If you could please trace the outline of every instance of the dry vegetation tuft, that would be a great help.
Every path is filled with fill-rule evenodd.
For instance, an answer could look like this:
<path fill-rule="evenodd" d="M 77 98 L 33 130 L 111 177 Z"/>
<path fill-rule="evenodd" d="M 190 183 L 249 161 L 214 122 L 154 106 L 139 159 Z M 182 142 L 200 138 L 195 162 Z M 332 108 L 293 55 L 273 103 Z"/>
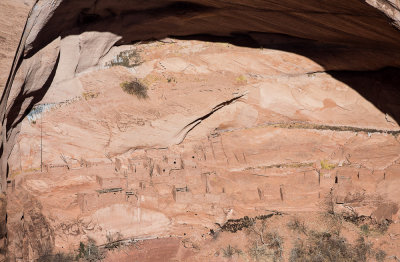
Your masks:
<path fill-rule="evenodd" d="M 291 251 L 289 262 L 318 261 L 324 262 L 326 261 L 357 262 L 366 261 L 373 253 L 372 244 L 365 241 L 363 237 L 360 237 L 354 245 L 348 243 L 346 239 L 338 235 L 333 235 L 326 232 L 310 232 L 309 237 L 305 240 L 297 240 L 294 247 Z"/>
<path fill-rule="evenodd" d="M 114 60 L 113 60 L 105 65 L 110 67 L 117 66 L 123 66 L 129 68 L 131 68 L 139 65 L 143 63 L 142 59 L 138 50 L 126 50 L 119 53 Z"/>
<path fill-rule="evenodd" d="M 283 239 L 278 232 L 268 230 L 266 220 L 262 220 L 256 222 L 247 229 L 247 233 L 251 242 L 248 252 L 251 258 L 256 261 L 271 261 L 276 262 L 282 260 L 283 250 Z"/>
<path fill-rule="evenodd" d="M 294 217 L 291 221 L 289 221 L 288 225 L 287 225 L 289 229 L 290 229 L 296 232 L 300 233 L 307 234 L 307 227 L 306 227 L 304 222 L 299 219 L 298 217 Z"/>
<path fill-rule="evenodd" d="M 120 84 L 121 87 L 123 91 L 127 93 L 132 95 L 136 95 L 139 99 L 144 99 L 148 98 L 148 94 L 147 93 L 148 89 L 146 85 L 141 82 L 140 80 L 136 79 L 132 81 L 127 81 Z"/>

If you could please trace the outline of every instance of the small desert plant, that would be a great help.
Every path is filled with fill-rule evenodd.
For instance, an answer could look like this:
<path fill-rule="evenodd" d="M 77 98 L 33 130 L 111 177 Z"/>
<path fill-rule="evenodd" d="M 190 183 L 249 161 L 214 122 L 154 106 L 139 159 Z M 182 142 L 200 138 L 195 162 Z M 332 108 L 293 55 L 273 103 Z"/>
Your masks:
<path fill-rule="evenodd" d="M 356 244 L 353 250 L 355 254 L 355 259 L 358 259 L 355 261 L 367 261 L 367 258 L 371 255 L 373 251 L 372 248 L 372 244 L 368 242 L 367 243 L 363 237 L 359 237 L 361 238 L 357 239 Z"/>
<path fill-rule="evenodd" d="M 380 233 L 381 234 L 385 234 L 388 229 L 390 225 L 391 221 L 386 220 L 382 220 L 384 221 L 377 223 L 376 228 L 376 232 Z"/>
<path fill-rule="evenodd" d="M 360 226 L 361 233 L 365 235 L 376 234 L 381 234 L 379 235 L 385 234 L 389 227 L 391 223 L 392 222 L 388 220 L 384 220 L 379 222 L 375 221 L 370 217 L 362 216 L 358 216 L 355 214 L 350 215 L 344 214 L 346 215 L 342 215 L 343 220 L 344 220 L 353 224 L 357 226 Z"/>
<path fill-rule="evenodd" d="M 369 226 L 366 224 L 362 225 L 360 227 L 361 232 L 365 235 L 368 235 L 370 233 Z"/>
<path fill-rule="evenodd" d="M 382 250 L 378 250 L 375 255 L 376 261 L 379 262 L 383 262 L 386 258 L 387 255 L 385 251 Z"/>
<path fill-rule="evenodd" d="M 274 261 L 280 260 L 281 256 L 282 258 L 283 248 L 283 240 L 281 236 L 276 232 L 272 232 L 272 233 L 266 233 L 267 245 L 269 249 L 273 250 L 274 256 Z"/>
<path fill-rule="evenodd" d="M 39 257 L 38 261 L 43 262 L 66 262 L 77 261 L 76 257 L 72 254 L 59 253 L 55 254 L 51 254 L 47 253 L 49 254 L 45 254 Z"/>
<path fill-rule="evenodd" d="M 331 170 L 335 168 L 336 166 L 336 164 L 329 163 L 327 160 L 322 160 L 320 161 L 321 167 L 321 168 L 327 170 Z"/>
<path fill-rule="evenodd" d="M 241 84 L 242 85 L 247 84 L 247 78 L 243 75 L 238 76 L 236 79 L 235 78 L 237 84 Z"/>
<path fill-rule="evenodd" d="M 249 249 L 249 254 L 253 259 L 257 261 L 261 260 L 263 261 L 269 258 L 269 260 L 274 261 L 279 261 L 282 259 L 283 247 L 283 240 L 281 236 L 276 232 L 267 232 L 267 226 L 264 220 L 259 223 L 254 223 L 247 231 L 250 237 L 254 239 L 250 248 Z"/>
<path fill-rule="evenodd" d="M 258 241 L 254 241 L 252 245 L 249 249 L 248 254 L 249 252 L 250 257 L 256 261 L 264 260 L 268 257 L 272 255 L 272 253 L 268 250 L 264 244 L 259 244 Z"/>
<path fill-rule="evenodd" d="M 148 98 L 147 90 L 148 90 L 147 86 L 137 79 L 136 79 L 132 81 L 126 81 L 120 84 L 121 87 L 123 91 L 127 93 L 132 95 L 136 95 L 139 99 L 143 99 Z"/>
<path fill-rule="evenodd" d="M 168 77 L 167 80 L 168 84 L 169 83 L 173 82 L 171 83 L 177 83 L 177 81 L 175 77 Z"/>
<path fill-rule="evenodd" d="M 90 91 L 86 91 L 82 93 L 82 97 L 86 100 L 88 100 L 92 99 L 97 98 L 100 93 L 101 92 Z"/>
<path fill-rule="evenodd" d="M 212 236 L 213 240 L 214 240 L 218 239 L 220 232 L 221 231 L 216 230 L 216 231 L 212 229 L 210 229 L 210 235 Z"/>
<path fill-rule="evenodd" d="M 288 228 L 292 230 L 300 233 L 307 234 L 307 229 L 303 221 L 300 221 L 299 218 L 295 217 L 287 224 Z"/>
<path fill-rule="evenodd" d="M 122 66 L 130 68 L 137 66 L 143 63 L 143 62 L 138 51 L 136 50 L 127 50 L 120 52 L 113 61 L 112 61 L 105 65 L 110 67 L 114 66 Z"/>
<path fill-rule="evenodd" d="M 123 235 L 119 232 L 111 233 L 112 232 L 107 232 L 106 236 L 107 242 L 108 243 L 119 241 L 123 239 Z"/>
<path fill-rule="evenodd" d="M 108 250 L 119 248 L 121 245 L 121 240 L 123 239 L 123 235 L 119 232 L 113 233 L 109 232 L 106 234 L 107 242 L 105 246 Z"/>
<path fill-rule="evenodd" d="M 224 249 L 222 249 L 223 256 L 229 258 L 234 257 L 232 256 L 236 254 L 238 255 L 242 254 L 242 251 L 240 249 L 233 247 L 230 245 L 229 245 Z"/>
<path fill-rule="evenodd" d="M 333 199 L 333 195 L 331 191 L 330 193 L 325 196 L 324 203 L 323 202 L 324 209 L 322 214 L 324 219 L 329 227 L 329 232 L 335 234 L 335 235 L 339 235 L 341 230 L 343 226 L 344 218 L 343 220 L 343 215 L 340 213 L 335 212 L 335 203 Z"/>
<path fill-rule="evenodd" d="M 80 242 L 80 246 L 78 250 L 78 258 L 81 258 L 91 262 L 98 261 L 102 260 L 104 257 L 104 252 L 98 248 L 93 240 L 89 239 L 89 241 L 87 245 L 83 244 L 85 243 Z"/>
<path fill-rule="evenodd" d="M 335 212 L 335 203 L 333 198 L 333 194 L 332 189 L 324 198 L 323 206 L 324 208 L 324 214 L 329 216 L 330 215 L 336 215 Z"/>
<path fill-rule="evenodd" d="M 292 262 L 315 261 L 319 261 L 323 262 L 328 261 L 332 262 L 337 261 L 354 262 L 367 261 L 367 258 L 372 254 L 372 244 L 365 242 L 364 238 L 358 238 L 356 245 L 350 245 L 345 238 L 325 232 L 312 232 L 307 240 L 298 240 L 291 252 L 289 261 Z"/>

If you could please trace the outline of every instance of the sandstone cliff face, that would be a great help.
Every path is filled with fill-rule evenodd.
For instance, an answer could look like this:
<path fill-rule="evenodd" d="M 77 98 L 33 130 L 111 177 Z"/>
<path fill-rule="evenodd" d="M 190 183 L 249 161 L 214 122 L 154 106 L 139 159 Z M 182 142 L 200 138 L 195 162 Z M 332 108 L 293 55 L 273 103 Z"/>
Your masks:
<path fill-rule="evenodd" d="M 399 186 L 399 120 L 400 42 L 398 2 L 394 1 L 248 1 L 192 1 L 188 2 L 152 1 L 37 1 L 30 13 L 13 66 L 8 51 L 5 64 L 12 69 L 1 99 L 2 129 L 1 173 L 3 190 L 8 186 L 8 205 L 3 201 L 0 207 L 8 210 L 8 255 L 11 260 L 33 261 L 56 252 L 70 252 L 77 249 L 80 242 L 94 241 L 101 246 L 115 241 L 173 236 L 180 240 L 166 251 L 172 259 L 205 261 L 213 257 L 224 242 L 246 237 L 221 234 L 221 243 L 212 246 L 207 233 L 222 230 L 229 219 L 267 217 L 273 209 L 282 232 L 289 214 L 316 214 L 328 208 L 328 213 L 342 214 L 345 219 L 343 231 L 351 239 L 360 229 L 353 225 L 389 225 L 387 232 L 376 237 L 376 244 L 391 255 L 398 256 Z M 329 229 L 329 222 L 315 218 L 309 226 L 321 223 Z M 290 255 L 290 247 L 282 255 L 286 261 Z"/>
<path fill-rule="evenodd" d="M 75 75 L 98 65 L 99 59 L 105 55 L 114 44 L 118 45 L 146 39 L 159 39 L 169 35 L 180 36 L 207 34 L 222 36 L 229 36 L 233 34 L 243 34 L 252 38 L 239 40 L 242 45 L 281 49 L 302 54 L 314 60 L 325 70 L 374 70 L 389 66 L 398 66 L 398 51 L 400 34 L 393 25 L 398 25 L 397 4 L 390 2 L 370 2 L 376 9 L 360 1 L 317 2 L 309 1 L 300 4 L 290 1 L 279 3 L 252 2 L 248 3 L 215 1 L 211 2 L 148 2 L 144 3 L 97 1 L 37 1 L 28 20 L 2 102 L 2 112 L 6 115 L 7 123 L 4 128 L 8 129 L 4 144 L 3 158 L 7 159 L 15 137 L 13 130 L 17 130 L 22 116 L 41 98 L 53 80 L 53 73 L 59 72 L 56 82 L 72 80 Z M 44 75 L 40 78 L 46 85 L 40 83 L 35 87 L 25 84 L 27 76 L 31 78 L 30 83 L 36 79 L 34 74 L 27 74 L 32 66 L 29 61 L 38 55 L 43 56 L 38 51 L 57 39 L 60 35 L 63 43 L 56 43 L 51 48 L 63 45 L 66 58 L 59 71 L 53 63 L 43 64 L 41 69 L 49 78 Z M 25 101 L 24 106 L 13 109 L 11 114 L 6 112 L 6 108 L 11 109 L 13 104 L 20 105 L 19 98 Z M 46 54 L 48 61 L 57 61 L 58 53 Z M 3 173 L 8 169 L 3 159 L 2 167 Z M 13 81 L 18 70 L 21 78 Z M 32 102 L 26 102 L 25 97 L 33 98 Z M 11 88 L 16 96 L 9 96 Z M 275 35 L 283 34 L 291 37 Z M 32 95 L 34 91 L 40 93 Z"/>

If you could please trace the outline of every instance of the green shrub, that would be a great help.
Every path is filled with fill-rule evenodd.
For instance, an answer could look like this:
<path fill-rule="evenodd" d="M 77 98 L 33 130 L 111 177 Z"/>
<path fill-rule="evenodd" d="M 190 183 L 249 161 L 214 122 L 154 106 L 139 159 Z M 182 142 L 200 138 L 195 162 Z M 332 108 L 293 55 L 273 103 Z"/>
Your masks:
<path fill-rule="evenodd" d="M 136 95 L 139 99 L 143 99 L 148 98 L 147 91 L 148 89 L 146 85 L 145 85 L 137 79 L 136 79 L 132 81 L 127 81 L 120 84 L 121 87 L 123 91 L 127 93 L 132 95 Z"/>

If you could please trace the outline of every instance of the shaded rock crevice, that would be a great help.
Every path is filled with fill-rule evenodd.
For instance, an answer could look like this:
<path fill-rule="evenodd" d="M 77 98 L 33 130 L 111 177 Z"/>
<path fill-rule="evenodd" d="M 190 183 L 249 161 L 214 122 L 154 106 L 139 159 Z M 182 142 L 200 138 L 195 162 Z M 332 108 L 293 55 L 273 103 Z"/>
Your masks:
<path fill-rule="evenodd" d="M 16 74 L 17 80 L 13 82 L 13 89 L 9 91 L 8 106 L 4 116 L 2 131 L 3 140 L 2 138 L 1 149 L 2 155 L 0 164 L 2 181 L 4 187 L 8 175 L 7 160 L 11 153 L 15 142 L 15 139 L 19 132 L 21 123 L 25 116 L 30 112 L 34 105 L 41 101 L 51 84 L 54 78 L 56 72 L 59 59 L 59 50 L 57 40 L 45 48 L 37 56 L 22 62 Z"/>
<path fill-rule="evenodd" d="M 194 120 L 181 129 L 176 135 L 178 139 L 178 144 L 182 143 L 185 138 L 189 132 L 202 122 L 202 121 L 206 119 L 216 112 L 224 107 L 229 105 L 233 103 L 246 95 L 247 94 L 241 94 L 223 102 L 217 105 L 213 108 L 206 114 Z"/>

